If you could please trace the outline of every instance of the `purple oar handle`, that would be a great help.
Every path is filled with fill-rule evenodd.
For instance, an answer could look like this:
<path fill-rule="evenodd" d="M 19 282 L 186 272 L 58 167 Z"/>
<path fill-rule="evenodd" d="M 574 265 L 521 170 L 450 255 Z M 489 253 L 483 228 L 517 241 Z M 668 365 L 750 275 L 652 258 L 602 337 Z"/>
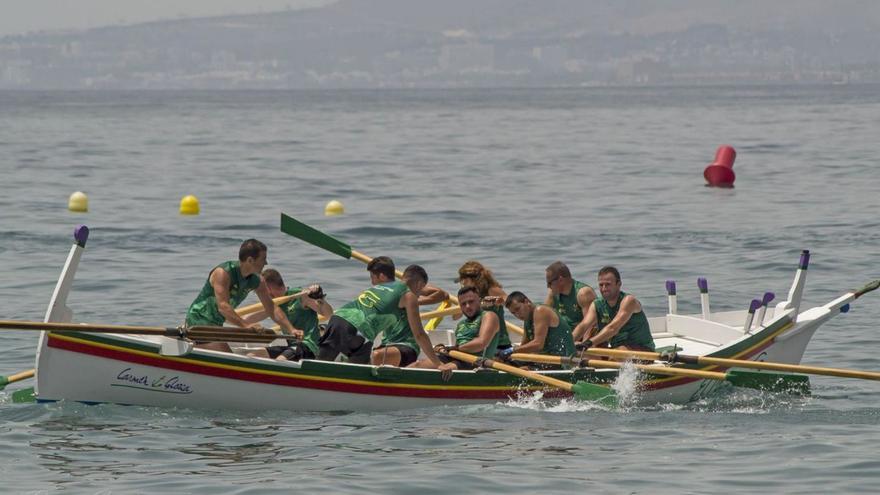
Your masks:
<path fill-rule="evenodd" d="M 775 299 L 775 294 L 772 292 L 766 292 L 763 296 L 762 301 L 762 305 L 766 306 L 767 305 L 772 301 Z"/>
<path fill-rule="evenodd" d="M 701 293 L 707 293 L 708 291 L 708 282 L 706 278 L 701 277 L 697 279 L 697 284 L 699 289 Z"/>
<path fill-rule="evenodd" d="M 676 282 L 673 280 L 667 280 L 665 284 L 666 284 L 666 289 L 669 296 L 677 295 L 676 294 Z"/>

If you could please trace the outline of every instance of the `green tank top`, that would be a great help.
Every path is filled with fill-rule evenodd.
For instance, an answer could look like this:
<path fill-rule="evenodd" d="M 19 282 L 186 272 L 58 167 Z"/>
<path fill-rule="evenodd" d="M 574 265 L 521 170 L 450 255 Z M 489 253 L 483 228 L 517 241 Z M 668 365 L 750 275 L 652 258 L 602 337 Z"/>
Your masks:
<path fill-rule="evenodd" d="M 381 346 L 402 345 L 408 346 L 419 353 L 419 347 L 414 337 L 404 310 L 401 310 L 401 313 L 395 324 L 389 329 L 384 331 Z"/>
<path fill-rule="evenodd" d="M 317 313 L 313 310 L 303 305 L 302 298 L 298 298 L 280 305 L 291 324 L 296 328 L 303 331 L 303 344 L 312 351 L 315 356 L 318 352 L 318 347 L 317 343 L 319 338 L 318 319 Z M 292 289 L 288 288 L 285 295 L 292 295 L 301 292 L 303 288 L 297 287 Z"/>
<path fill-rule="evenodd" d="M 200 292 L 189 308 L 186 317 L 187 326 L 201 325 L 222 326 L 226 319 L 220 314 L 217 304 L 216 298 L 209 274 L 208 278 Z M 247 296 L 260 285 L 260 278 L 258 274 L 252 274 L 247 277 L 242 276 L 239 261 L 227 261 L 219 265 L 212 270 L 221 269 L 227 272 L 230 278 L 229 301 L 233 308 L 237 307 Z"/>
<path fill-rule="evenodd" d="M 617 347 L 622 345 L 629 346 L 635 345 L 644 347 L 651 350 L 655 349 L 653 338 L 650 332 L 650 328 L 644 310 L 631 315 L 630 319 L 610 341 L 611 347 Z M 620 308 L 620 305 L 627 293 L 621 291 L 616 305 L 612 307 L 602 298 L 597 298 L 594 302 L 598 316 L 598 328 L 600 331 L 615 318 Z"/>
<path fill-rule="evenodd" d="M 374 285 L 361 293 L 355 300 L 348 303 L 334 312 L 334 314 L 344 319 L 357 329 L 364 337 L 371 341 L 381 332 L 390 328 L 400 319 L 400 298 L 409 290 L 403 282 L 394 281 L 386 283 Z"/>
<path fill-rule="evenodd" d="M 456 343 L 459 346 L 467 343 L 478 337 L 484 313 L 486 312 L 482 310 L 472 319 L 466 317 L 459 321 L 455 329 Z M 501 332 L 500 327 L 481 354 L 482 357 L 491 358 L 495 357 Z"/>
<path fill-rule="evenodd" d="M 550 309 L 554 311 L 559 318 L 559 324 L 554 327 L 549 327 L 543 348 L 541 352 L 546 354 L 562 356 L 569 356 L 573 355 L 575 351 L 571 325 L 556 310 L 551 307 Z M 534 326 L 533 317 L 525 322 L 524 328 L 526 337 L 530 340 L 534 339 Z"/>
<path fill-rule="evenodd" d="M 498 339 L 496 347 L 507 348 L 512 346 L 504 316 L 504 309 L 503 305 L 499 305 L 492 308 L 492 311 L 499 317 L 499 330 L 497 334 Z"/>
<path fill-rule="evenodd" d="M 592 289 L 589 285 L 573 279 L 571 291 L 567 294 L 557 294 L 553 296 L 553 307 L 561 317 L 565 317 L 573 328 L 583 320 L 584 315 L 583 310 L 579 305 L 577 299 L 577 295 L 581 289 L 585 287 Z"/>

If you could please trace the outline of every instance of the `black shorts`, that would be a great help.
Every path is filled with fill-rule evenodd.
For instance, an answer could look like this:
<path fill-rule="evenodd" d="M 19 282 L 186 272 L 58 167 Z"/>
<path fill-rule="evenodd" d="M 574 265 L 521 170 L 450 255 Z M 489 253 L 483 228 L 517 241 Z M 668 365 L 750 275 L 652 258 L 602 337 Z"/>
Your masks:
<path fill-rule="evenodd" d="M 340 353 L 344 354 L 352 364 L 369 364 L 372 347 L 372 342 L 368 342 L 364 337 L 359 334 L 356 328 L 343 318 L 332 315 L 326 326 L 326 330 L 318 342 L 319 349 L 317 358 L 326 361 L 334 361 Z"/>
<path fill-rule="evenodd" d="M 416 350 L 409 346 L 400 344 L 392 344 L 390 345 L 383 345 L 376 348 L 376 350 L 384 348 L 393 348 L 397 349 L 400 355 L 400 362 L 399 367 L 405 367 L 413 363 L 417 360 L 418 354 Z"/>
<path fill-rule="evenodd" d="M 301 343 L 297 342 L 287 346 L 273 346 L 267 347 L 267 351 L 271 359 L 275 359 L 279 356 L 284 356 L 287 360 L 294 361 L 298 361 L 304 359 L 314 359 L 315 356 L 310 349 Z"/>

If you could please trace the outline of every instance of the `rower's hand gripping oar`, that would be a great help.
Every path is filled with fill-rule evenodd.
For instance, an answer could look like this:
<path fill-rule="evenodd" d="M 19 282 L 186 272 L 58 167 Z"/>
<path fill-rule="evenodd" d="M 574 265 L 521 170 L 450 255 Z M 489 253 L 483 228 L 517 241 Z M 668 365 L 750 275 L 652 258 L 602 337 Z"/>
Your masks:
<path fill-rule="evenodd" d="M 355 250 L 349 245 L 329 235 L 299 221 L 281 212 L 281 231 L 287 234 L 347 259 L 354 258 L 368 265 L 372 258 Z M 507 327 L 521 335 L 524 334 L 524 329 L 507 321 Z M 449 298 L 453 303 L 458 304 L 458 299 L 450 293 Z M 402 278 L 403 273 L 396 269 L 395 273 L 398 278 Z"/>
<path fill-rule="evenodd" d="M 598 402 L 609 407 L 615 407 L 617 403 L 617 396 L 612 389 L 587 382 L 581 381 L 574 384 L 509 365 L 487 358 L 482 358 L 456 350 L 448 350 L 447 355 L 451 358 L 471 364 L 491 368 L 558 388 L 573 393 L 577 399 L 594 402 Z"/>

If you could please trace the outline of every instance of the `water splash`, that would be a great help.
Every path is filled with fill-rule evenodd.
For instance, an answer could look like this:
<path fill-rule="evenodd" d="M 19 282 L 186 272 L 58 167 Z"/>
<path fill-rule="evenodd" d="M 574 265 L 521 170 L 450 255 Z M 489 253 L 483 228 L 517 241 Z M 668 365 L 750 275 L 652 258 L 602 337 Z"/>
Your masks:
<path fill-rule="evenodd" d="M 612 383 L 611 387 L 617 394 L 620 408 L 626 410 L 632 409 L 639 402 L 639 385 L 641 377 L 641 373 L 630 360 L 624 362 L 620 369 L 616 380 Z"/>

